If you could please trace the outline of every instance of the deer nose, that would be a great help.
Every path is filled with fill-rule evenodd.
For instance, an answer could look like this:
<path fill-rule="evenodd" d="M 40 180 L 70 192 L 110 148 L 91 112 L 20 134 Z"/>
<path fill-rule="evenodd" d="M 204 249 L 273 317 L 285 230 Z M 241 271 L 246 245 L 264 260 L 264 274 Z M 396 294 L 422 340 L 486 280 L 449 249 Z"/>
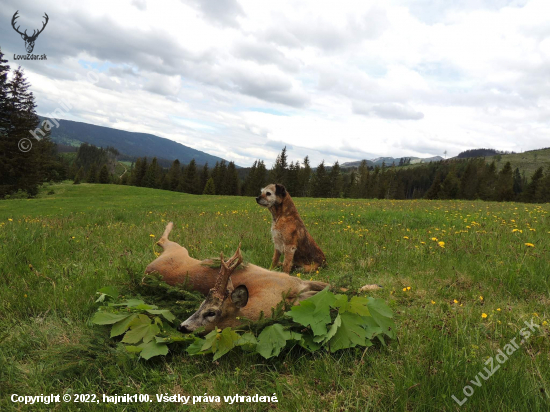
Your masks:
<path fill-rule="evenodd" d="M 185 324 L 180 324 L 177 328 L 178 331 L 185 334 L 186 334 L 193 332 L 184 325 Z"/>

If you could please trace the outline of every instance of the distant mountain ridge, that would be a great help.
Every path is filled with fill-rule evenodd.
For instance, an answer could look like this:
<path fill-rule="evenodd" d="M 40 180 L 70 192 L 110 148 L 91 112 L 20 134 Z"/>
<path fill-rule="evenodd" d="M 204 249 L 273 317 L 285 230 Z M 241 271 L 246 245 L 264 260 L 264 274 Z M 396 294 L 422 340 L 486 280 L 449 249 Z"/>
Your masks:
<path fill-rule="evenodd" d="M 151 134 L 132 132 L 80 122 L 65 120 L 59 120 L 60 127 L 51 129 L 52 140 L 56 143 L 73 146 L 78 146 L 82 143 L 86 142 L 95 146 L 104 147 L 112 146 L 122 154 L 131 157 L 143 157 L 164 159 L 172 161 L 177 159 L 183 164 L 188 164 L 193 158 L 199 166 L 207 163 L 212 166 L 223 159 L 192 148 L 168 139 Z"/>
<path fill-rule="evenodd" d="M 397 158 L 391 157 L 380 157 L 373 159 L 365 159 L 367 163 L 367 166 L 382 166 L 383 163 L 387 166 L 391 166 L 395 163 L 396 166 L 399 165 L 401 159 L 410 159 L 410 164 L 414 164 L 435 162 L 443 160 L 443 157 L 439 156 L 430 157 L 428 158 L 410 157 L 401 157 Z M 359 167 L 362 161 L 362 160 L 359 161 L 347 162 L 341 164 L 340 167 L 346 168 Z"/>

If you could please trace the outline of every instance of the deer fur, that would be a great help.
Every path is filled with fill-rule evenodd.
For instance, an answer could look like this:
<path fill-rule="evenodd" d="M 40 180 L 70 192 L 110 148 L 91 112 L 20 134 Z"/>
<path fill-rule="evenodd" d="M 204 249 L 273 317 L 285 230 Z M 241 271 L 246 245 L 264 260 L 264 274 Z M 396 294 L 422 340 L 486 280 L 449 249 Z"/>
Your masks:
<path fill-rule="evenodd" d="M 258 320 L 262 312 L 269 317 L 272 309 L 281 301 L 284 293 L 289 301 L 298 302 L 312 296 L 326 287 L 326 282 L 306 281 L 278 272 L 270 271 L 252 264 L 238 267 L 242 260 L 239 248 L 231 259 L 224 261 L 222 256 L 220 268 L 209 267 L 214 261 L 210 259 L 201 261 L 190 257 L 187 249 L 167 238 L 174 225 L 170 222 L 158 243 L 163 249 L 162 254 L 146 268 L 146 273 L 159 273 L 165 282 L 172 285 L 185 283 L 190 289 L 198 291 L 207 297 L 197 312 L 179 326 L 179 330 L 185 333 L 191 332 L 202 326 L 206 328 L 204 334 L 210 331 L 216 326 L 220 328 L 238 326 L 241 322 L 237 318 L 244 317 L 251 320 Z M 215 312 L 216 317 L 203 317 L 208 311 Z"/>

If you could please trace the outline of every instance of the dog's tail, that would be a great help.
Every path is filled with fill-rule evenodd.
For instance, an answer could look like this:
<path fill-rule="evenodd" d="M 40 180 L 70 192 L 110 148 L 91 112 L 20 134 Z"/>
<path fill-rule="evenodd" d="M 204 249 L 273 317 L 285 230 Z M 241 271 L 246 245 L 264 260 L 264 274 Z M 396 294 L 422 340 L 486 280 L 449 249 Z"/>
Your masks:
<path fill-rule="evenodd" d="M 173 222 L 169 222 L 166 227 L 164 232 L 162 236 L 157 243 L 158 245 L 163 246 L 164 244 L 165 243 L 169 241 L 168 238 L 169 235 L 173 227 Z"/>

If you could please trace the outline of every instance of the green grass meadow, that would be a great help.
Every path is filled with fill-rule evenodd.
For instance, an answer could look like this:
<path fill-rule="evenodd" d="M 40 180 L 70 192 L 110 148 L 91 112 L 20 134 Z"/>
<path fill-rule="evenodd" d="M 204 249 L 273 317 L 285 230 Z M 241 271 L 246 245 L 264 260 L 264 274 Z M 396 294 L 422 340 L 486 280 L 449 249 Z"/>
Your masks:
<path fill-rule="evenodd" d="M 190 357 L 178 346 L 168 356 L 145 361 L 127 354 L 116 339 L 109 338 L 109 327 L 92 325 L 90 320 L 97 308 L 95 291 L 104 286 L 116 286 L 126 294 L 151 300 L 139 286 L 146 266 L 161 249 L 154 245 L 169 221 L 176 223 L 170 238 L 186 247 L 192 256 L 200 259 L 233 253 L 240 241 L 246 260 L 268 268 L 273 250 L 270 234 L 270 213 L 247 197 L 198 196 L 136 187 L 66 183 L 44 187 L 37 199 L 0 201 L 0 410 L 180 410 L 178 403 L 85 404 L 67 403 L 26 405 L 11 403 L 10 395 L 71 394 L 128 394 L 235 395 L 277 395 L 278 403 L 233 405 L 205 403 L 182 407 L 201 410 L 366 411 L 550 411 L 550 205 L 456 201 L 402 201 L 298 198 L 294 200 L 311 234 L 325 252 L 329 267 L 312 274 L 292 274 L 329 282 L 335 290 L 357 295 L 360 286 L 375 283 L 384 287 L 367 295 L 384 299 L 394 311 L 398 339 L 384 346 L 311 354 L 297 346 L 270 360 L 237 349 L 213 363 L 211 356 Z M 469 382 L 487 367 L 485 361 L 507 345 L 531 319 L 540 327 L 479 387 Z M 461 407 L 452 398 L 452 394 L 462 401 L 465 384 L 475 391 Z M 183 320 L 176 301 L 155 302 L 157 306 L 171 308 Z"/>

